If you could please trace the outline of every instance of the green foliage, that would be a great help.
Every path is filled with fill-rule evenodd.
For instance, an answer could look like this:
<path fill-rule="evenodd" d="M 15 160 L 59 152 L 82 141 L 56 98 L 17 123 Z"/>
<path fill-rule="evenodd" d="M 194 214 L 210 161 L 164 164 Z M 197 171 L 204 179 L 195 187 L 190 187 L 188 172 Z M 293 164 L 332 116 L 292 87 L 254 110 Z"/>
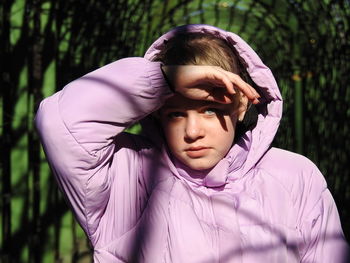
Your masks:
<path fill-rule="evenodd" d="M 350 198 L 348 161 L 350 144 L 349 129 L 350 110 L 349 67 L 350 55 L 349 24 L 350 10 L 349 1 L 253 0 L 220 1 L 216 0 L 168 1 L 153 0 L 141 1 L 41 1 L 13 0 L 0 4 L 1 30 L 1 77 L 0 122 L 2 156 L 0 169 L 2 198 L 1 207 L 1 262 L 90 262 L 90 250 L 83 232 L 76 224 L 58 191 L 50 172 L 33 126 L 34 114 L 41 99 L 52 94 L 73 79 L 107 63 L 126 56 L 142 56 L 149 44 L 161 34 L 175 26 L 190 23 L 207 23 L 238 33 L 257 50 L 265 62 L 274 72 L 285 100 L 284 117 L 275 145 L 301 152 L 316 162 L 325 175 L 337 202 L 346 234 L 350 235 L 349 209 L 346 205 Z M 139 132 L 140 127 L 136 125 L 129 130 L 135 133 Z"/>

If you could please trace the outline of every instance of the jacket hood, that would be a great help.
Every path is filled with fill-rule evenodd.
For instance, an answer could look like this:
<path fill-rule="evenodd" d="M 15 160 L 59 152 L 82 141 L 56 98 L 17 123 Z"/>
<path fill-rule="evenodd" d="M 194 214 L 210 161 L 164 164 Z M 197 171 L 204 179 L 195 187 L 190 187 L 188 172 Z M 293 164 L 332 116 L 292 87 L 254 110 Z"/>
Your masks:
<path fill-rule="evenodd" d="M 237 35 L 209 25 L 186 25 L 177 27 L 158 38 L 149 48 L 145 54 L 145 58 L 151 60 L 162 48 L 165 42 L 179 33 L 194 32 L 198 32 L 210 34 L 223 39 L 237 51 L 241 59 L 245 61 L 247 67 L 246 69 L 257 90 L 261 96 L 260 102 L 256 107 L 258 111 L 258 119 L 255 128 L 251 131 L 246 132 L 232 147 L 227 156 L 214 167 L 209 174 L 201 174 L 200 172 L 191 170 L 176 162 L 172 161 L 175 167 L 171 166 L 174 171 L 184 178 L 198 185 L 204 185 L 208 187 L 218 187 L 223 185 L 230 180 L 234 180 L 244 175 L 253 168 L 270 147 L 278 128 L 282 113 L 282 98 L 276 82 L 271 71 L 261 60 L 252 48 L 243 40 Z"/>

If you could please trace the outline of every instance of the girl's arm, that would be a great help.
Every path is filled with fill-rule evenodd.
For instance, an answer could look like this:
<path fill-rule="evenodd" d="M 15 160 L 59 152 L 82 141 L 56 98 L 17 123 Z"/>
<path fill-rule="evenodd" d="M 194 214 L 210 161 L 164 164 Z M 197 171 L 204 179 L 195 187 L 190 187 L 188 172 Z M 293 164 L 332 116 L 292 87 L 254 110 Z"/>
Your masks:
<path fill-rule="evenodd" d="M 90 237 L 94 234 L 109 198 L 111 183 L 115 176 L 115 172 L 110 172 L 110 163 L 115 151 L 115 141 L 116 135 L 132 124 L 144 117 L 161 106 L 164 100 L 172 94 L 164 79 L 158 62 L 151 62 L 142 58 L 126 58 L 107 65 L 88 74 L 70 83 L 60 91 L 41 102 L 35 121 L 47 158 L 61 188 L 69 201 L 79 222 Z M 138 167 L 138 155 L 134 150 L 120 151 L 125 155 L 125 159 L 132 163 L 120 163 L 125 172 L 128 165 Z M 133 142 L 130 136 L 123 136 L 121 143 L 133 147 Z M 127 179 L 130 175 L 122 173 L 125 183 L 125 189 L 136 180 Z M 130 197 L 136 193 L 129 192 Z M 136 187 L 130 186 L 131 191 Z"/>
<path fill-rule="evenodd" d="M 302 232 L 304 241 L 304 254 L 301 262 L 326 263 L 344 263 L 349 262 L 350 258 L 348 245 L 344 237 L 338 212 L 336 205 L 323 177 L 324 176 L 316 168 L 311 176 L 310 176 L 312 184 L 309 184 L 305 196 L 307 203 L 304 207 L 300 228 Z"/>

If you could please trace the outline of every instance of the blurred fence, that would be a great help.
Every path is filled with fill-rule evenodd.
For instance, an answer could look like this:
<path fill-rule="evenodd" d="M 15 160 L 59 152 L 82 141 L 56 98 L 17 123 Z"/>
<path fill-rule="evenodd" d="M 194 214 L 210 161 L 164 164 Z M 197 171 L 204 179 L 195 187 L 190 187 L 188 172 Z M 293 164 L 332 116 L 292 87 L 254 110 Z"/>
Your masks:
<path fill-rule="evenodd" d="M 274 145 L 304 154 L 314 161 L 325 175 L 338 206 L 346 235 L 350 236 L 350 213 L 348 204 L 350 200 L 350 174 L 348 165 L 350 144 L 350 76 L 349 72 L 350 50 L 350 1 L 260 0 L 212 1 L 110 0 L 100 1 L 84 0 L 51 1 L 35 0 L 5 0 L 0 3 L 0 65 L 1 69 L 0 126 L 1 219 L 0 262 L 91 262 L 91 255 L 87 241 L 58 192 L 46 162 L 33 126 L 34 114 L 41 99 L 60 89 L 68 82 L 100 66 L 125 56 L 142 56 L 148 45 L 162 33 L 175 26 L 191 23 L 206 23 L 238 33 L 257 50 L 262 59 L 274 72 L 285 100 L 284 117 Z"/>

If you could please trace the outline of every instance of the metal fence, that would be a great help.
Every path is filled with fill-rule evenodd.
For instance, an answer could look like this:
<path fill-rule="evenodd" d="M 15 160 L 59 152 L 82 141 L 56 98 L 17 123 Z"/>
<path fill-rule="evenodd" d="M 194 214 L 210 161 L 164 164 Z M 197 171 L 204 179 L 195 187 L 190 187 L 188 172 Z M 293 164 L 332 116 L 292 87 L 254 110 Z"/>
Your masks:
<path fill-rule="evenodd" d="M 91 253 L 86 239 L 57 190 L 39 143 L 33 124 L 34 114 L 41 99 L 60 89 L 68 82 L 102 65 L 126 56 L 141 56 L 149 44 L 161 34 L 175 26 L 191 23 L 206 23 L 238 33 L 257 50 L 265 63 L 273 70 L 285 100 L 284 117 L 274 145 L 304 154 L 314 161 L 325 175 L 338 206 L 346 236 L 350 236 L 350 217 L 348 204 L 350 200 L 350 174 L 348 165 L 350 142 L 350 78 L 349 70 L 350 52 L 350 2 L 346 0 L 341 1 L 321 0 L 238 0 L 234 1 L 176 0 L 131 0 L 81 1 L 5 0 L 0 3 L 0 41 L 1 93 L 0 101 L 1 159 L 0 167 L 1 179 L 1 247 L 0 262 L 91 262 Z"/>

